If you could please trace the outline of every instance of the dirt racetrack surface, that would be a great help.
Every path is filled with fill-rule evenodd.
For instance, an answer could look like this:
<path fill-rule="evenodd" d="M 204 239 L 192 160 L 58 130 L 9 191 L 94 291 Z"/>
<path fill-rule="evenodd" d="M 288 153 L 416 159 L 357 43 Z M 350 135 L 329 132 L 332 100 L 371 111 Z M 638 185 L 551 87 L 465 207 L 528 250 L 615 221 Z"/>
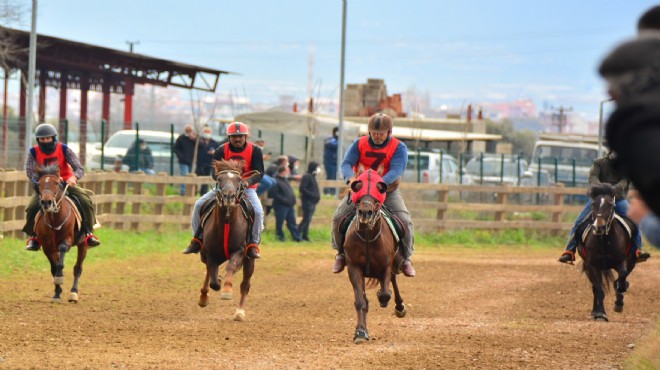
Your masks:
<path fill-rule="evenodd" d="M 264 258 L 258 261 L 247 305 L 245 323 L 231 320 L 239 298 L 236 284 L 233 300 L 221 300 L 218 292 L 212 292 L 208 308 L 196 306 L 203 277 L 203 267 L 198 256 L 184 256 L 177 252 L 153 255 L 130 261 L 92 263 L 95 251 L 91 251 L 80 283 L 80 303 L 51 304 L 52 286 L 50 273 L 44 272 L 3 279 L 0 288 L 0 368 L 75 369 L 97 368 L 162 369 L 236 368 L 275 369 L 346 368 L 412 369 L 435 368 L 581 368 L 604 369 L 621 368 L 631 349 L 653 330 L 660 308 L 660 257 L 639 265 L 632 274 L 623 313 L 614 313 L 612 291 L 605 297 L 610 323 L 596 323 L 589 319 L 592 297 L 587 278 L 575 267 L 560 266 L 555 251 L 444 249 L 422 249 L 413 258 L 418 276 L 413 278 L 398 277 L 408 315 L 404 318 L 394 317 L 393 299 L 388 308 L 379 308 L 374 289 L 367 291 L 370 304 L 368 322 L 371 341 L 358 345 L 351 343 L 356 322 L 352 290 L 345 272 L 339 275 L 331 274 L 332 251 L 283 245 L 263 248 Z M 70 289 L 73 260 L 67 261 L 65 291 Z"/>

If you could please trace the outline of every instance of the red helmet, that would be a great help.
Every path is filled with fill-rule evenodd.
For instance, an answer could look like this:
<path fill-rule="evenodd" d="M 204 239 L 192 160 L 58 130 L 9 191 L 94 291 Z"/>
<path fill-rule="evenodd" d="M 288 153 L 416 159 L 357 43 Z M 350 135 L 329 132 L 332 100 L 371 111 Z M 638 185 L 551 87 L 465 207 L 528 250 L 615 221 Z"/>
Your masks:
<path fill-rule="evenodd" d="M 227 136 L 243 135 L 247 135 L 249 134 L 249 130 L 247 125 L 241 122 L 234 122 L 230 123 L 226 131 Z"/>

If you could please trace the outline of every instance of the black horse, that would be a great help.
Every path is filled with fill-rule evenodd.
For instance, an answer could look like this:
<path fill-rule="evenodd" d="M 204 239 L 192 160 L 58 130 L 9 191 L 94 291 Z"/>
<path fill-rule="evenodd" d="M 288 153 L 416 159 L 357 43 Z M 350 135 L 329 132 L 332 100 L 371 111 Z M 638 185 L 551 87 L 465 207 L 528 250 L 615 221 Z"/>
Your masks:
<path fill-rule="evenodd" d="M 603 302 L 605 294 L 604 289 L 605 285 L 613 282 L 616 293 L 615 312 L 622 312 L 624 303 L 623 298 L 630 284 L 625 280 L 635 267 L 636 261 L 636 255 L 631 250 L 632 237 L 636 226 L 631 222 L 622 218 L 615 213 L 615 188 L 609 184 L 599 184 L 592 187 L 590 191 L 590 196 L 593 202 L 590 223 L 578 230 L 578 251 L 583 261 L 583 270 L 590 280 L 594 297 L 593 306 L 591 317 L 597 321 L 608 321 Z M 618 276 L 615 281 L 612 270 L 616 270 Z"/>

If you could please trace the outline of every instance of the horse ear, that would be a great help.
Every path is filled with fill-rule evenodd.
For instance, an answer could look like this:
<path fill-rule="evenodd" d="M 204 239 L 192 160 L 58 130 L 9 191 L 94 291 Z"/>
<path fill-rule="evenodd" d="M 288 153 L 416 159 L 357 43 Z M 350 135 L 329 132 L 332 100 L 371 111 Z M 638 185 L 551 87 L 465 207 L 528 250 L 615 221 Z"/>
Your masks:
<path fill-rule="evenodd" d="M 356 193 L 362 188 L 363 182 L 361 181 L 353 181 L 355 182 L 351 183 L 351 190 L 355 193 Z"/>
<path fill-rule="evenodd" d="M 381 181 L 376 184 L 376 189 L 382 194 L 386 192 L 387 188 L 387 184 Z"/>

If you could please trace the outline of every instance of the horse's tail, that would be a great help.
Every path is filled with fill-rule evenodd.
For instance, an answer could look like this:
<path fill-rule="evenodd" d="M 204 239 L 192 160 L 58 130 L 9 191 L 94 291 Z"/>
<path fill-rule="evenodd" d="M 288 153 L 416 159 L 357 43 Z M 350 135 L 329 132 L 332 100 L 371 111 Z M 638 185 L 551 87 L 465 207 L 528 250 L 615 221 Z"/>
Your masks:
<path fill-rule="evenodd" d="M 596 276 L 596 274 L 600 274 L 601 276 L 602 287 L 605 292 L 609 293 L 610 289 L 613 285 L 615 278 L 613 273 L 611 269 L 599 269 L 594 266 L 589 265 L 583 262 L 583 272 L 586 273 L 590 272 Z"/>

